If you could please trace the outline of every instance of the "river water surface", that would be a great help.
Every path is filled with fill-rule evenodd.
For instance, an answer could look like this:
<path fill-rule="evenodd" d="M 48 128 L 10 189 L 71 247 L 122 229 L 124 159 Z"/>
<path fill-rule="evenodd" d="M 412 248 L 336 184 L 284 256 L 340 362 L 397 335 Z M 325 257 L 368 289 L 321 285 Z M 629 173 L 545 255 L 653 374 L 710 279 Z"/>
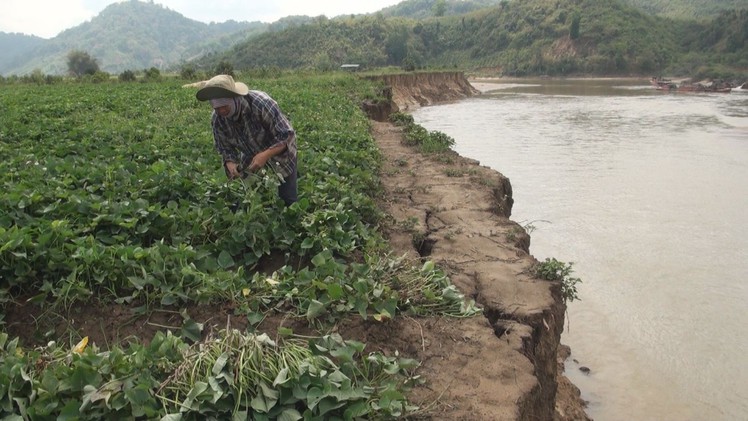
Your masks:
<path fill-rule="evenodd" d="M 748 94 L 671 94 L 654 91 L 645 80 L 503 80 L 483 95 L 451 104 L 420 108 L 413 113 L 415 121 L 428 129 L 442 131 L 457 140 L 454 150 L 504 174 L 511 179 L 515 201 L 512 218 L 532 231 L 531 253 L 539 260 L 551 257 L 574 264 L 574 275 L 583 280 L 578 286 L 580 300 L 570 303 L 562 342 L 572 347 L 572 359 L 567 364 L 567 375 L 582 391 L 582 397 L 590 402 L 588 412 L 596 421 L 619 420 L 695 421 L 748 420 Z M 592 369 L 587 376 L 579 370 L 582 365 Z"/>

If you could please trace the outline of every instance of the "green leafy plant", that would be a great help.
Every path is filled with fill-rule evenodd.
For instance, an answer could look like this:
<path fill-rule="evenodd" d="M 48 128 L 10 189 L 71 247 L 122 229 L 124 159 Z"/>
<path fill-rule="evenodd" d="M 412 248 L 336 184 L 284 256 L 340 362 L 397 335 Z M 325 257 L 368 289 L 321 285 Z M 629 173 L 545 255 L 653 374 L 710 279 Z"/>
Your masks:
<path fill-rule="evenodd" d="M 245 334 L 232 330 L 219 332 L 204 342 L 190 346 L 176 336 L 159 332 L 147 346 L 134 345 L 126 349 L 117 347 L 104 352 L 84 341 L 71 348 L 52 342 L 44 347 L 26 349 L 0 332 L 0 412 L 5 415 L 20 414 L 31 419 L 56 417 L 89 420 L 108 418 L 187 419 L 201 418 L 284 419 L 349 419 L 366 418 L 389 419 L 405 415 L 418 409 L 409 404 L 403 393 L 418 379 L 414 372 L 418 365 L 415 360 L 373 352 L 364 355 L 365 343 L 344 340 L 337 334 L 301 340 L 289 338 L 276 343 L 266 335 Z"/>
<path fill-rule="evenodd" d="M 399 126 L 406 126 L 414 124 L 414 119 L 412 115 L 406 113 L 400 112 L 396 112 L 391 114 L 390 114 L 389 118 L 392 123 Z"/>
<path fill-rule="evenodd" d="M 546 258 L 544 262 L 538 263 L 535 268 L 535 275 L 539 278 L 552 281 L 557 281 L 561 282 L 561 291 L 563 299 L 570 302 L 579 299 L 577 288 L 577 284 L 582 282 L 580 278 L 570 276 L 573 272 L 573 262 L 565 263 L 553 258 Z"/>
<path fill-rule="evenodd" d="M 415 123 L 412 116 L 400 113 L 395 113 L 389 117 L 393 123 L 399 126 L 403 127 L 404 135 L 404 143 L 409 146 L 414 146 L 424 153 L 439 153 L 447 151 L 454 145 L 454 139 L 444 133 L 437 131 L 429 131 L 422 126 Z"/>
<path fill-rule="evenodd" d="M 240 418 L 267 419 L 393 418 L 407 415 L 411 410 L 404 393 L 415 378 L 416 362 L 394 355 L 362 354 L 364 345 L 323 335 L 346 318 L 359 317 L 381 324 L 406 315 L 469 317 L 480 312 L 434 264 L 393 257 L 378 229 L 382 216 L 375 201 L 382 190 L 377 177 L 382 160 L 358 101 L 378 88 L 349 75 L 255 79 L 258 88 L 272 93 L 292 119 L 299 136 L 300 200 L 288 208 L 277 199 L 278 176 L 262 171 L 241 182 L 226 180 L 210 140 L 209 107 L 203 107 L 176 82 L 166 77 L 144 83 L 7 85 L 0 97 L 0 150 L 5 158 L 0 163 L 0 296 L 0 327 L 9 302 L 32 315 L 35 323 L 12 329 L 32 329 L 28 341 L 43 340 L 46 346 L 0 335 L 0 415 L 33 419 L 165 419 Z M 84 351 L 74 352 L 61 344 L 84 336 L 82 303 L 124 308 L 128 324 L 137 317 L 170 314 L 177 320 L 148 322 L 149 328 L 160 329 L 153 338 L 129 337 L 126 346 L 113 339 L 104 350 L 92 344 Z M 314 340 L 301 340 L 286 332 L 283 340 L 270 341 L 259 333 L 221 331 L 196 315 L 207 306 L 219 306 L 249 323 L 250 330 L 280 311 L 309 330 Z M 263 266 L 267 258 L 281 256 L 285 261 L 271 269 Z M 241 358 L 252 356 L 265 365 L 254 367 Z M 100 118 L 92 125 L 90 109 L 97 108 Z M 27 106 L 38 111 L 28 119 Z"/>

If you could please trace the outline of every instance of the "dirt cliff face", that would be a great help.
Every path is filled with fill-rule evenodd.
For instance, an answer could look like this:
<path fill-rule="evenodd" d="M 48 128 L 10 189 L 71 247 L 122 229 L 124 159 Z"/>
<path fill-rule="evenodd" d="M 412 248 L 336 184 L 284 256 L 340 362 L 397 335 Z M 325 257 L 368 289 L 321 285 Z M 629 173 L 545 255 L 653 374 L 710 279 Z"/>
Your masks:
<path fill-rule="evenodd" d="M 405 111 L 422 106 L 465 98 L 480 93 L 467 80 L 462 72 L 436 72 L 432 73 L 414 73 L 373 76 L 369 79 L 381 80 L 390 91 L 391 99 L 390 107 L 392 112 Z"/>
<path fill-rule="evenodd" d="M 559 283 L 535 279 L 532 268 L 538 262 L 529 252 L 530 238 L 522 227 L 509 219 L 513 202 L 511 184 L 507 178 L 495 171 L 454 153 L 437 156 L 421 154 L 403 144 L 400 129 L 386 122 L 374 122 L 374 134 L 385 158 L 382 177 L 387 199 L 382 205 L 392 218 L 388 236 L 396 252 L 410 253 L 414 258 L 429 258 L 447 270 L 452 280 L 467 296 L 472 297 L 483 307 L 485 316 L 457 321 L 442 321 L 419 326 L 421 345 L 410 348 L 423 363 L 422 370 L 427 385 L 416 390 L 413 398 L 423 408 L 436 399 L 440 404 L 429 415 L 429 419 L 460 420 L 587 420 L 578 392 L 563 376 L 558 357 L 566 307 L 561 296 Z M 437 73 L 382 76 L 392 94 L 393 109 L 405 110 L 424 105 L 463 98 L 477 93 L 461 73 Z"/>

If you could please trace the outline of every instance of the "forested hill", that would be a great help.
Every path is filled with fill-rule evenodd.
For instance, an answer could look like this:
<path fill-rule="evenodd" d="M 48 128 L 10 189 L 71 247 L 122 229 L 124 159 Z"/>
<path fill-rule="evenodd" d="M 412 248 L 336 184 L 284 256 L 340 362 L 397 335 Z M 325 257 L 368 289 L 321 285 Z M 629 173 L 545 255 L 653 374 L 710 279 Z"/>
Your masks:
<path fill-rule="evenodd" d="M 406 0 L 394 5 L 383 9 L 379 12 L 386 17 L 402 17 L 414 19 L 423 19 L 435 16 L 461 15 L 489 7 L 493 7 L 502 2 L 508 0 L 458 0 Z"/>
<path fill-rule="evenodd" d="M 197 63 L 204 67 L 219 59 L 229 60 L 236 68 L 267 67 L 333 69 L 344 63 L 357 63 L 367 67 L 392 65 L 406 67 L 490 68 L 507 75 L 622 74 L 653 74 L 670 70 L 682 75 L 714 70 L 715 63 L 731 68 L 748 66 L 748 11 L 726 11 L 705 23 L 693 21 L 682 22 L 656 16 L 616 0 L 525 0 L 505 2 L 467 14 L 415 20 L 398 18 L 385 18 L 383 14 L 335 19 L 317 19 L 311 24 L 286 30 L 271 36 L 261 35 L 248 42 L 239 44 L 210 62 Z"/>
<path fill-rule="evenodd" d="M 634 6 L 648 13 L 663 16 L 680 19 L 700 20 L 713 18 L 725 11 L 748 8 L 748 1 L 744 0 L 624 0 L 624 3 Z"/>
<path fill-rule="evenodd" d="M 487 69 L 509 75 L 624 74 L 650 74 L 666 72 L 693 75 L 699 73 L 717 74 L 748 68 L 747 0 L 407 0 L 369 15 L 350 15 L 335 17 L 288 16 L 274 23 L 250 22 L 200 23 L 151 1 L 130 0 L 112 4 L 88 22 L 67 30 L 50 40 L 18 34 L 0 34 L 0 75 L 28 74 L 35 70 L 48 74 L 67 74 L 67 55 L 73 50 L 84 51 L 96 59 L 101 70 L 112 73 L 156 67 L 161 70 L 178 70 L 187 64 L 210 72 L 218 62 L 226 60 L 238 69 L 254 67 L 336 69 L 343 63 L 358 63 L 365 67 L 400 66 L 406 69 L 431 68 Z"/>
<path fill-rule="evenodd" d="M 743 9 L 748 8 L 748 1 L 744 0 L 622 0 L 623 4 L 632 6 L 649 14 L 668 17 L 693 20 L 713 18 L 727 10 Z M 447 16 L 452 15 L 461 15 L 485 8 L 492 7 L 504 2 L 521 1 L 525 0 L 405 0 L 395 5 L 385 8 L 380 11 L 385 17 L 402 17 L 414 19 L 423 19 L 439 15 Z"/>
<path fill-rule="evenodd" d="M 0 32 L 0 74 L 2 71 L 3 63 L 9 66 L 16 60 L 20 60 L 22 55 L 45 43 L 45 39 L 39 37 L 17 33 L 10 33 Z"/>
<path fill-rule="evenodd" d="M 102 70 L 114 73 L 129 69 L 141 69 L 155 67 L 162 69 L 171 66 L 175 66 L 186 60 L 214 50 L 224 50 L 238 41 L 267 29 L 268 24 L 259 22 L 228 22 L 207 24 L 189 19 L 174 11 L 154 3 L 132 0 L 109 5 L 98 15 L 89 21 L 61 33 L 51 40 L 41 40 L 35 49 L 25 50 L 22 57 L 0 55 L 0 74 L 26 74 L 37 68 L 47 74 L 63 74 L 67 72 L 66 56 L 73 49 L 83 50 L 96 58 Z"/>

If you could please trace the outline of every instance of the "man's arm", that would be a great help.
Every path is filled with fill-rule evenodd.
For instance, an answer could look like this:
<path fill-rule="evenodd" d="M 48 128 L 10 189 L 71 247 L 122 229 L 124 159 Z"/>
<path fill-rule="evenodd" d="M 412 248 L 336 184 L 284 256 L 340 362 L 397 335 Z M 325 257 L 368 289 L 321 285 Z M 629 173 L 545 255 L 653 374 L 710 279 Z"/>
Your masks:
<path fill-rule="evenodd" d="M 255 172 L 262 168 L 266 164 L 268 160 L 277 155 L 286 151 L 287 147 L 286 143 L 288 140 L 278 143 L 263 151 L 255 155 L 252 160 L 247 170 L 251 172 Z M 292 139 L 294 135 L 292 133 L 291 137 Z"/>
<path fill-rule="evenodd" d="M 223 122 L 219 120 L 217 114 L 214 112 L 211 118 L 211 122 L 214 139 L 214 148 L 222 158 L 227 177 L 231 179 L 238 177 L 239 175 L 238 167 L 239 157 L 235 148 L 230 145 L 229 137 L 231 136 L 230 132 Z"/>

